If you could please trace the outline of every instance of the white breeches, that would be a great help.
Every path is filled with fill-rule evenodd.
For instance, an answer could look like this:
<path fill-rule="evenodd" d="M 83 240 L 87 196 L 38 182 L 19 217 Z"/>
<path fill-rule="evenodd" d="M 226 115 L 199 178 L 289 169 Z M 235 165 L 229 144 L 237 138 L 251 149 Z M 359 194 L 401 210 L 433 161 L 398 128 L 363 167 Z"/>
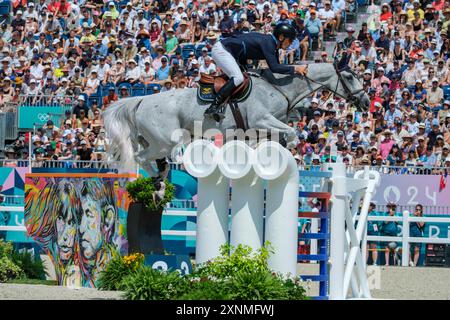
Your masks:
<path fill-rule="evenodd" d="M 212 58 L 218 67 L 220 67 L 223 71 L 229 78 L 233 78 L 233 81 L 236 87 L 243 83 L 244 77 L 242 73 L 238 64 L 233 56 L 224 48 L 220 42 L 217 42 L 212 48 Z"/>

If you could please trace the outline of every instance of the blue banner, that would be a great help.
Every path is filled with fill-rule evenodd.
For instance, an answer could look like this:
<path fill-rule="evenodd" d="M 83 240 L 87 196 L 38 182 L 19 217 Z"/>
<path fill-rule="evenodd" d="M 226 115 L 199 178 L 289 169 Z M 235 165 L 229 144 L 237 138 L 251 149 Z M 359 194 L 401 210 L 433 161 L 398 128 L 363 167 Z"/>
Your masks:
<path fill-rule="evenodd" d="M 48 120 L 52 120 L 58 127 L 66 110 L 71 110 L 71 106 L 37 106 L 33 107 L 29 106 L 22 106 L 18 108 L 18 129 L 33 129 L 34 125 L 38 127 L 45 125 Z"/>

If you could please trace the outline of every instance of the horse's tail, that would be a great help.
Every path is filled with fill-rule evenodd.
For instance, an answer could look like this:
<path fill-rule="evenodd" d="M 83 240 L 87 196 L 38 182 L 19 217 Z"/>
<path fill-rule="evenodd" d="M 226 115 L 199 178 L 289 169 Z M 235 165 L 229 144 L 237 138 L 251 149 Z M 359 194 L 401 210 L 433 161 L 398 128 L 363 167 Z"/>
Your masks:
<path fill-rule="evenodd" d="M 106 109 L 103 114 L 104 125 L 107 133 L 107 137 L 109 140 L 109 151 L 108 149 L 109 158 L 120 163 L 119 167 L 122 169 L 127 171 L 134 170 L 136 163 L 134 157 L 134 153 L 132 140 L 137 141 L 137 135 L 132 131 L 132 127 L 136 130 L 135 112 L 141 103 L 142 99 L 138 100 L 134 99 L 123 99 L 115 102 Z"/>

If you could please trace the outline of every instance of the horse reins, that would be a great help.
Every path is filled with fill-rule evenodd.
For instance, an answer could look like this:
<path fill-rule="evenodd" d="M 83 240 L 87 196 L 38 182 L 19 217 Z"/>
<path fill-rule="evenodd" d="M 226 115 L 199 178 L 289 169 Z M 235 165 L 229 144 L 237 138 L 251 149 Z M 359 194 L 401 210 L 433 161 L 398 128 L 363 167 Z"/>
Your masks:
<path fill-rule="evenodd" d="M 354 95 L 358 94 L 359 92 L 364 91 L 364 87 L 354 92 L 351 91 L 345 82 L 342 78 L 340 71 L 346 70 L 354 74 L 351 69 L 345 70 L 347 69 L 338 70 L 335 63 L 333 65 L 338 76 L 338 81 L 336 82 L 336 86 L 334 90 L 322 83 L 311 78 L 306 75 L 302 76 L 308 81 L 316 84 L 320 86 L 314 91 L 316 91 L 322 88 L 326 88 L 334 94 L 343 98 L 337 91 L 340 82 L 341 82 L 345 92 L 350 96 L 351 102 L 354 101 Z M 298 102 L 298 97 L 291 102 L 285 93 L 276 86 L 268 82 L 274 88 L 284 96 L 288 103 L 288 108 L 287 106 L 286 115 L 288 119 L 290 113 Z M 262 73 L 261 75 L 253 74 L 251 75 L 255 75 L 262 78 Z"/>

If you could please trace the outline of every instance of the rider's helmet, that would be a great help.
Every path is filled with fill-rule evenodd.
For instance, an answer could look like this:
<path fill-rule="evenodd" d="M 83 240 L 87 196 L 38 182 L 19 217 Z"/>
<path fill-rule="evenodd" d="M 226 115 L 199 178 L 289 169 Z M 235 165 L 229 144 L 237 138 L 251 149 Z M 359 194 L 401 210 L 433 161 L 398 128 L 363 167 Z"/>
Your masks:
<path fill-rule="evenodd" d="M 278 41 L 279 36 L 282 35 L 286 38 L 293 40 L 296 38 L 296 31 L 294 27 L 292 25 L 288 24 L 277 24 L 274 29 L 273 34 Z"/>

